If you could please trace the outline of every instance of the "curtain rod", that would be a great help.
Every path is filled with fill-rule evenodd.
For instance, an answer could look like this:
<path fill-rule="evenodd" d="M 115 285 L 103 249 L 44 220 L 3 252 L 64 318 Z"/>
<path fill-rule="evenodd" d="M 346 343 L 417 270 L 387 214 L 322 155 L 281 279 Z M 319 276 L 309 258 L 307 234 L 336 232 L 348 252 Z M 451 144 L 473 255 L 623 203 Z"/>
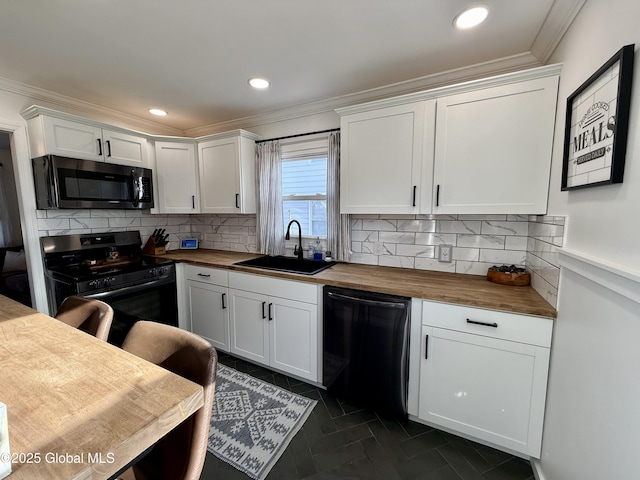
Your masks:
<path fill-rule="evenodd" d="M 312 132 L 308 133 L 298 134 L 280 137 L 270 139 L 258 140 L 255 142 L 256 144 L 261 143 L 272 141 L 280 140 L 299 137 L 304 136 L 320 134 L 324 133 L 328 133 L 336 131 L 340 131 L 340 128 L 333 128 L 335 129 L 330 129 L 319 131 Z"/>

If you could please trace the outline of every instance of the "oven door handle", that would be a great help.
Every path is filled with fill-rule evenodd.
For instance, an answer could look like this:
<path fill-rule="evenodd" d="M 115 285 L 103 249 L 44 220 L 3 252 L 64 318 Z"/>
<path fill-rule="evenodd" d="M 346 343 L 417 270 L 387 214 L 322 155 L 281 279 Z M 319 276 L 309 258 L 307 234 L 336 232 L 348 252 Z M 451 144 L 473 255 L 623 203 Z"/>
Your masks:
<path fill-rule="evenodd" d="M 174 283 L 174 280 L 168 278 L 164 279 L 160 279 L 152 280 L 143 284 L 134 285 L 113 290 L 97 293 L 87 295 L 83 295 L 87 298 L 101 299 L 118 294 L 126 294 L 133 293 L 150 288 L 151 287 L 158 286 L 166 284 Z"/>

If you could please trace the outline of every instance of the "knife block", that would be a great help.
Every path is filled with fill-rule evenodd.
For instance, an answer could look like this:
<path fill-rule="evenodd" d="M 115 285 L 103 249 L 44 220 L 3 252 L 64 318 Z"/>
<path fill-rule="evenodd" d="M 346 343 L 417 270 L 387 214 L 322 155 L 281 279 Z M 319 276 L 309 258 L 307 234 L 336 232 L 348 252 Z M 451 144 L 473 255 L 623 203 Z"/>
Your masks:
<path fill-rule="evenodd" d="M 166 249 L 165 246 L 157 246 L 154 237 L 150 237 L 143 248 L 143 253 L 147 255 L 161 255 L 166 253 Z"/>

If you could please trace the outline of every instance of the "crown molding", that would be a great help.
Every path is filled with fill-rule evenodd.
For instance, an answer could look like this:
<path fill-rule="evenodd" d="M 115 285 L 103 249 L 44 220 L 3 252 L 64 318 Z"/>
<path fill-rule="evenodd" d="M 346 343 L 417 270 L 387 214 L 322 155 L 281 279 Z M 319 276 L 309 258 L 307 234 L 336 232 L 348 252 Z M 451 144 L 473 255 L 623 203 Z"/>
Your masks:
<path fill-rule="evenodd" d="M 533 53 L 527 52 L 520 54 L 437 73 L 409 80 L 328 99 L 291 106 L 255 115 L 184 130 L 164 125 L 94 104 L 0 77 L 0 89 L 29 98 L 35 103 L 44 103 L 66 112 L 70 115 L 99 118 L 122 128 L 137 130 L 148 135 L 186 137 L 197 138 L 230 130 L 245 129 L 335 111 L 339 109 L 404 95 L 417 94 L 433 89 L 523 70 L 543 65 Z M 576 4 L 586 0 L 575 0 Z"/>
<path fill-rule="evenodd" d="M 296 105 L 264 113 L 186 130 L 185 135 L 193 137 L 198 137 L 217 132 L 241 128 L 249 128 L 329 112 L 333 112 L 337 109 L 388 98 L 422 91 L 430 89 L 481 78 L 539 66 L 542 64 L 530 53 L 530 52 L 450 70 L 384 86 L 324 100 Z"/>
<path fill-rule="evenodd" d="M 547 62 L 582 8 L 587 0 L 555 0 L 531 48 L 531 52 L 543 64 Z"/>
<path fill-rule="evenodd" d="M 337 109 L 339 115 L 351 114 L 365 112 L 375 108 L 383 108 L 432 99 L 474 91 L 485 88 L 493 87 L 525 81 L 560 75 L 562 65 L 560 64 L 546 66 L 540 67 L 472 80 L 451 85 L 434 88 L 420 92 L 412 93 Z"/>
<path fill-rule="evenodd" d="M 0 90 L 29 98 L 34 105 L 44 103 L 57 109 L 61 109 L 70 115 L 76 115 L 86 119 L 87 116 L 101 119 L 100 123 L 112 123 L 116 126 L 130 130 L 137 130 L 148 135 L 150 131 L 165 135 L 183 136 L 185 131 L 117 111 L 112 109 L 76 99 L 71 97 L 28 85 L 5 78 L 0 76 Z"/>

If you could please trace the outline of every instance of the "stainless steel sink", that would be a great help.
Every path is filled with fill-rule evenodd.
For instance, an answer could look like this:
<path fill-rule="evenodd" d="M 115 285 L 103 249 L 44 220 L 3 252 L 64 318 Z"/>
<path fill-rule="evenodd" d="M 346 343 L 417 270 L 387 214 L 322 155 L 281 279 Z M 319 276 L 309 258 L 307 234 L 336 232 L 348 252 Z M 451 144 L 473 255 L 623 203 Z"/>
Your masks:
<path fill-rule="evenodd" d="M 313 275 L 336 264 L 337 262 L 318 261 L 309 259 L 299 259 L 294 257 L 265 255 L 265 256 L 255 258 L 235 263 L 235 265 L 239 265 L 265 269 L 302 274 L 309 275 Z"/>

